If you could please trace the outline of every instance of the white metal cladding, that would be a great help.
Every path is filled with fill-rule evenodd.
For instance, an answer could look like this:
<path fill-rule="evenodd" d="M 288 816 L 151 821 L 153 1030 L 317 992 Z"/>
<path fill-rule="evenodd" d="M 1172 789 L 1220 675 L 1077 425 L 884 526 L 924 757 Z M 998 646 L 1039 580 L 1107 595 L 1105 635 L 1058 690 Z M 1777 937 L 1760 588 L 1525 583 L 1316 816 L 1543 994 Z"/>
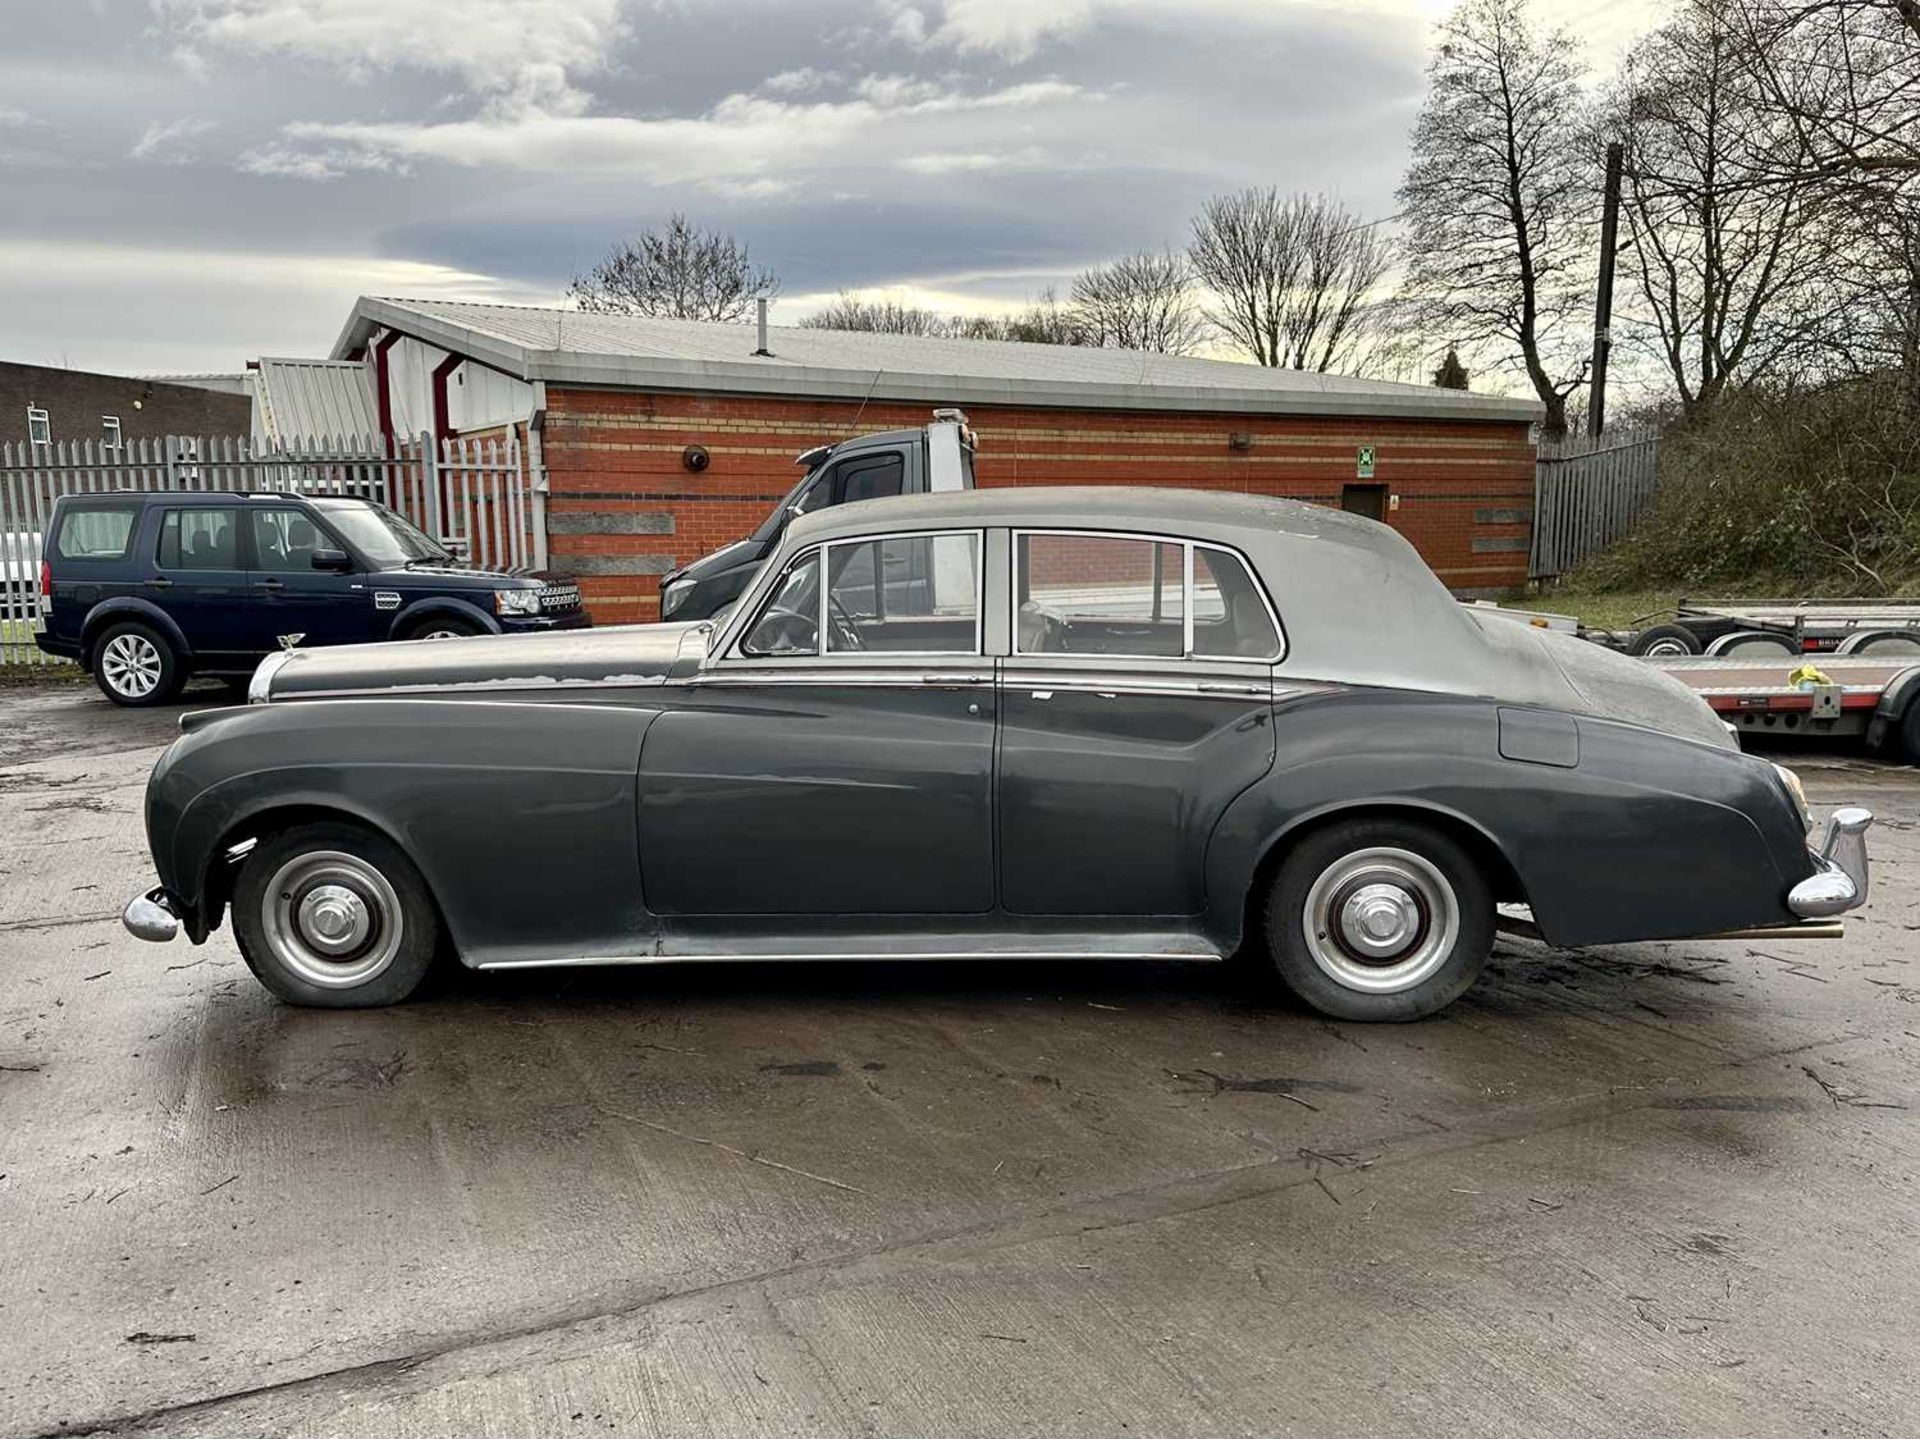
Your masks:
<path fill-rule="evenodd" d="M 236 492 L 358 496 L 388 505 L 430 535 L 464 543 L 471 562 L 486 567 L 543 569 L 546 564 L 546 525 L 537 454 L 529 465 L 517 438 L 435 441 L 425 434 L 391 439 L 348 437 L 277 444 L 237 437 L 128 439 L 115 449 L 96 441 L 63 441 L 50 445 L 0 444 L 0 664 L 65 664 L 39 650 L 34 638 L 42 624 L 37 586 L 43 541 L 54 502 L 62 496 L 142 491 Z"/>

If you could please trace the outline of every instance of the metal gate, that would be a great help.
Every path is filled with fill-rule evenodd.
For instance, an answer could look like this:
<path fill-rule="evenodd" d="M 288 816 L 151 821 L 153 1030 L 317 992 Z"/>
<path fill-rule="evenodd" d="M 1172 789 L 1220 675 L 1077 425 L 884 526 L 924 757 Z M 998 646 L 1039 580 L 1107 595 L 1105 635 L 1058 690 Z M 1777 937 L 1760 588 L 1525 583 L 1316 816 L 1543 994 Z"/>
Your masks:
<path fill-rule="evenodd" d="M 474 564 L 505 569 L 546 567 L 545 499 L 516 436 L 436 441 L 424 434 L 411 438 L 352 438 L 268 446 L 242 437 L 133 439 L 112 447 L 98 441 L 0 445 L 0 664 L 57 664 L 33 642 L 41 623 L 38 583 L 42 541 L 54 501 L 62 496 L 134 490 L 351 495 L 388 505 L 428 534 L 461 545 Z"/>
<path fill-rule="evenodd" d="M 1651 502 L 1657 489 L 1658 435 L 1652 432 L 1627 432 L 1594 438 L 1576 437 L 1539 444 L 1536 465 L 1536 494 L 1528 576 L 1535 579 L 1556 576 L 1622 538 Z"/>

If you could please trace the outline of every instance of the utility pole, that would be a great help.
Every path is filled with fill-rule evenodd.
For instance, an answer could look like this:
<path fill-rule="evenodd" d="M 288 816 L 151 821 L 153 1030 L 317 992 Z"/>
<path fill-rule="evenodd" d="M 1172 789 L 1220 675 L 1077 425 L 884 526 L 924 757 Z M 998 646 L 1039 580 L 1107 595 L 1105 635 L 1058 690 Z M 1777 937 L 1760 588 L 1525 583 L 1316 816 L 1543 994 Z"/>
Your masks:
<path fill-rule="evenodd" d="M 1588 417 L 1588 435 L 1597 438 L 1603 433 L 1605 417 L 1605 395 L 1610 345 L 1610 330 L 1617 241 L 1617 227 L 1622 185 L 1623 146 L 1619 141 L 1608 144 L 1606 164 L 1604 197 Z"/>

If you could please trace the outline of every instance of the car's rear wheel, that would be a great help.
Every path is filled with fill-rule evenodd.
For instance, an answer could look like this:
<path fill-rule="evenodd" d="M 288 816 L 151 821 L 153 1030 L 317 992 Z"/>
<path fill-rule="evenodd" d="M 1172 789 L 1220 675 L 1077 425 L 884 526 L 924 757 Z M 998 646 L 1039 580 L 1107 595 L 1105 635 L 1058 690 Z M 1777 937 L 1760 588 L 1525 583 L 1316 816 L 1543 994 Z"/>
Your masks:
<path fill-rule="evenodd" d="M 1275 876 L 1266 909 L 1266 942 L 1273 967 L 1291 990 L 1313 1008 L 1335 1017 L 1364 1021 L 1405 1021 L 1436 1013 L 1468 990 L 1486 963 L 1493 937 L 1494 907 L 1489 884 L 1471 855 L 1451 837 L 1428 825 L 1395 819 L 1357 819 L 1334 824 L 1305 836 L 1286 856 Z"/>
<path fill-rule="evenodd" d="M 370 1007 L 398 1003 L 412 994 L 427 976 L 440 944 L 442 928 L 436 907 L 421 875 L 404 853 L 385 837 L 358 825 L 328 822 L 300 826 L 262 840 L 248 857 L 234 889 L 233 916 L 236 939 L 249 968 L 268 989 L 289 1003 L 317 1007 Z"/>
<path fill-rule="evenodd" d="M 151 626 L 137 622 L 122 622 L 107 627 L 96 640 L 90 660 L 90 667 L 101 692 L 114 703 L 132 708 L 164 703 L 177 693 L 185 677 L 180 658 L 166 638 Z"/>

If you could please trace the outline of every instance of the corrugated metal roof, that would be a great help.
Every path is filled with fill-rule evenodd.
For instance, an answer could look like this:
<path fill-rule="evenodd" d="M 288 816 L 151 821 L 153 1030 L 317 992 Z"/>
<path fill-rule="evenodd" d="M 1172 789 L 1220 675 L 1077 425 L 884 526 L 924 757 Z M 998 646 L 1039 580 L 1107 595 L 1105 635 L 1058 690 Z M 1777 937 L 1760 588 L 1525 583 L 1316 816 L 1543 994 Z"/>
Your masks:
<path fill-rule="evenodd" d="M 278 441 L 368 437 L 379 433 L 378 415 L 366 366 L 357 362 L 287 358 L 261 358 L 256 381 L 256 428 L 263 436 Z"/>
<path fill-rule="evenodd" d="M 1426 418 L 1533 420 L 1541 413 L 1537 402 L 1350 377 L 1128 350 L 771 327 L 768 356 L 756 356 L 756 326 L 588 313 L 564 309 L 363 296 L 335 347 L 336 359 L 359 351 L 383 328 L 397 329 L 524 379 L 647 388 L 704 389 L 811 396 L 924 400 L 932 402 L 1324 414 L 1402 415 Z"/>

